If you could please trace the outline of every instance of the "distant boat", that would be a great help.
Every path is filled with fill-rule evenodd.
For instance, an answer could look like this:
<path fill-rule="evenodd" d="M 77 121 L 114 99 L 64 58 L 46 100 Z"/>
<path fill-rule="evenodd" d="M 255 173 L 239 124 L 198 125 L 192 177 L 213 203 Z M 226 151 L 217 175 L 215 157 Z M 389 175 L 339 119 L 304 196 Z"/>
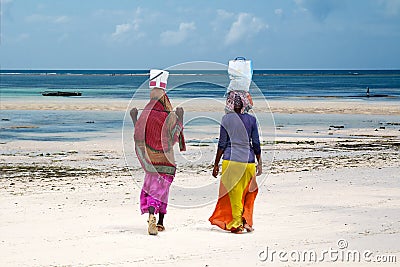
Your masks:
<path fill-rule="evenodd" d="M 385 94 L 371 94 L 369 95 L 365 96 L 367 97 L 389 97 L 389 95 Z"/>
<path fill-rule="evenodd" d="M 80 92 L 73 92 L 57 91 L 46 91 L 41 93 L 44 96 L 80 96 L 83 94 Z"/>
<path fill-rule="evenodd" d="M 365 98 L 381 97 L 391 97 L 390 95 L 384 94 L 371 94 L 367 95 L 351 95 L 346 97 L 355 98 L 362 98 L 367 97 Z"/>

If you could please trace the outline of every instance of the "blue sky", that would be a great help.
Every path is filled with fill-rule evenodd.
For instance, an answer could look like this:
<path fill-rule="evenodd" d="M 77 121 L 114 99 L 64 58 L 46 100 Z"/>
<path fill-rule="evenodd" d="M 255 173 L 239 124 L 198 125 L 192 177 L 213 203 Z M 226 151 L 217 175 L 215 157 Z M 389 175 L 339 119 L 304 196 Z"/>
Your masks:
<path fill-rule="evenodd" d="M 189 61 L 210 61 L 226 63 L 237 55 L 252 59 L 255 69 L 400 69 L 400 0 L 310 0 L 210 1 L 206 0 L 198 1 L 169 0 L 159 1 L 108 0 L 84 1 L 70 0 L 66 1 L 46 0 L 1 0 L 1 30 L 0 63 L 2 69 L 136 69 L 163 68 Z"/>

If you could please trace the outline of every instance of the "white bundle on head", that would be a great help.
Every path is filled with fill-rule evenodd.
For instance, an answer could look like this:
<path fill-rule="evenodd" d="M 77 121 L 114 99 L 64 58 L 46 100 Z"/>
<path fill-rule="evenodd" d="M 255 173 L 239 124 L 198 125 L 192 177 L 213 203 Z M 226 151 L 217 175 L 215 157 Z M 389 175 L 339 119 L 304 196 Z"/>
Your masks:
<path fill-rule="evenodd" d="M 169 72 L 164 70 L 153 69 L 151 70 L 150 71 L 149 86 L 152 90 L 152 88 L 157 88 L 166 89 L 168 79 L 169 75 Z"/>
<path fill-rule="evenodd" d="M 248 93 L 251 84 L 253 72 L 252 64 L 251 60 L 246 60 L 245 58 L 241 57 L 237 57 L 236 59 L 232 60 L 229 61 L 228 70 L 229 75 L 230 79 L 230 83 L 227 89 L 227 92 L 234 91 L 247 91 Z"/>

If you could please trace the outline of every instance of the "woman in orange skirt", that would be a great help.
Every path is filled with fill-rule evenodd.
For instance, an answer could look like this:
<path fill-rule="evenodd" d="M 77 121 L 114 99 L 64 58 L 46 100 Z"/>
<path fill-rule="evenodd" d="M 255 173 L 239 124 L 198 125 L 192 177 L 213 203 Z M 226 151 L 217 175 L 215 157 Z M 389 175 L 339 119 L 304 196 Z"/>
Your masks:
<path fill-rule="evenodd" d="M 244 105 L 245 99 L 243 94 L 234 94 L 234 112 L 224 115 L 221 122 L 219 143 L 213 170 L 213 176 L 217 177 L 219 170 L 219 164 L 221 157 L 223 157 L 222 168 L 222 173 L 219 192 L 219 198 L 214 211 L 209 220 L 212 224 L 217 226 L 224 230 L 230 231 L 234 233 L 242 233 L 245 229 L 249 232 L 253 231 L 253 212 L 254 202 L 257 195 L 258 189 L 255 176 L 262 174 L 261 150 L 256 119 L 255 117 L 244 112 Z M 254 161 L 257 160 L 257 165 Z"/>

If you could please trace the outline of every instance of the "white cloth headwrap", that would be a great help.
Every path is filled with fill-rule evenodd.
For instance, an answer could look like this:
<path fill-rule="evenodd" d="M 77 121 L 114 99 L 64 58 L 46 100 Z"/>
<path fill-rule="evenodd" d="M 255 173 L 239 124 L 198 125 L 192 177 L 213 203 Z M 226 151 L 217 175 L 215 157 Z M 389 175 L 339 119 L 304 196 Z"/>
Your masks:
<path fill-rule="evenodd" d="M 169 75 L 169 72 L 164 70 L 153 69 L 151 70 L 150 71 L 149 86 L 152 90 L 152 88 L 157 88 L 166 89 L 168 79 Z"/>

